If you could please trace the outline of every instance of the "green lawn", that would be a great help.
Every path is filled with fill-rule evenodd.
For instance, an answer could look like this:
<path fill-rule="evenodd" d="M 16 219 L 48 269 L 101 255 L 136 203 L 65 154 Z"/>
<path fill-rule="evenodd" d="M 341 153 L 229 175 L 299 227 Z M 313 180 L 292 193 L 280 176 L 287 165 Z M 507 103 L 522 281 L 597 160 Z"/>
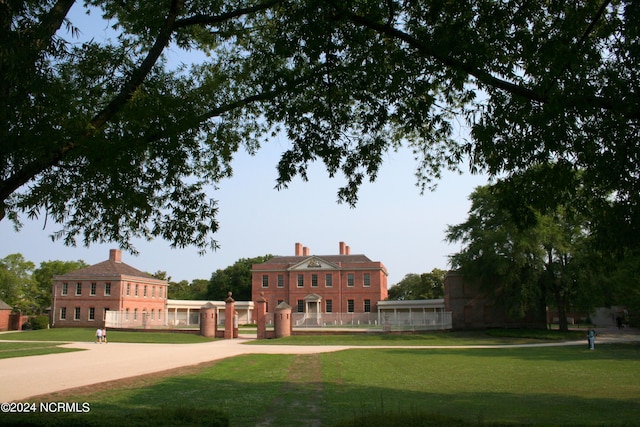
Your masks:
<path fill-rule="evenodd" d="M 91 412 L 69 418 L 60 415 L 28 419 L 48 426 L 58 421 L 60 425 L 82 424 L 103 425 L 194 425 L 196 420 L 205 419 L 203 425 L 225 425 L 225 415 L 231 426 L 279 425 L 284 426 L 412 426 L 416 425 L 551 426 L 628 426 L 637 424 L 640 402 L 640 345 L 636 344 L 597 345 L 596 351 L 590 351 L 584 346 L 495 349 L 361 349 L 314 355 L 249 355 L 231 358 L 201 368 L 188 375 L 146 379 L 137 383 L 111 387 L 96 393 L 56 396 L 50 399 L 91 403 Z M 21 413 L 3 420 L 16 425 L 27 420 Z M 224 421 L 216 424 L 213 418 L 221 415 Z"/>
<path fill-rule="evenodd" d="M 0 359 L 15 357 L 20 357 L 56 353 L 60 353 L 76 351 L 82 351 L 78 349 L 59 348 L 56 343 L 36 342 L 0 342 Z"/>
<path fill-rule="evenodd" d="M 6 333 L 0 334 L 0 340 L 48 341 L 56 342 L 91 342 L 95 341 L 95 328 L 55 328 L 53 329 L 47 329 Z M 120 331 L 114 331 L 108 330 L 107 335 L 108 341 L 118 342 L 139 343 L 174 343 L 178 344 L 197 343 L 212 341 L 212 338 L 207 338 L 194 334 L 178 332 L 152 332 L 142 331 L 138 332 Z"/>
<path fill-rule="evenodd" d="M 373 346 L 378 345 L 391 346 L 395 345 L 402 346 L 454 346 L 477 345 L 522 344 L 538 343 L 545 341 L 551 342 L 566 341 L 586 340 L 585 331 L 571 331 L 567 332 L 536 330 L 495 329 L 497 330 L 458 332 L 441 332 L 405 334 L 360 333 L 340 335 L 296 335 L 279 339 L 252 341 L 250 345 L 352 345 Z"/>

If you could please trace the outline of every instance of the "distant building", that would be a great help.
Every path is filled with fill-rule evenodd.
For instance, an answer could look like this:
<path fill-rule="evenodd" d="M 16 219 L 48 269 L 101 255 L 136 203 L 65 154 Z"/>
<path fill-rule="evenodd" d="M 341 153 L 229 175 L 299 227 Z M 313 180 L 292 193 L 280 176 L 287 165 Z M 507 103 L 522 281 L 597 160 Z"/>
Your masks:
<path fill-rule="evenodd" d="M 546 312 L 543 306 L 537 312 L 532 310 L 525 314 L 525 318 L 515 319 L 508 315 L 508 311 L 499 295 L 501 290 L 499 288 L 490 292 L 482 289 L 477 282 L 465 281 L 462 275 L 456 271 L 449 271 L 444 280 L 444 299 L 445 311 L 452 313 L 452 328 L 457 330 L 468 329 L 503 328 L 546 328 Z"/>
<path fill-rule="evenodd" d="M 122 262 L 120 250 L 110 249 L 109 260 L 62 275 L 53 276 L 51 323 L 52 327 L 64 327 L 83 326 L 102 327 L 109 311 L 120 311 L 131 323 L 144 327 L 159 326 L 166 324 L 167 295 L 168 285 L 167 281 L 157 279 Z"/>
<path fill-rule="evenodd" d="M 277 256 L 263 263 L 252 265 L 252 298 L 254 302 L 264 298 L 267 303 L 267 312 L 272 314 L 282 301 L 290 305 L 294 314 L 300 314 L 298 323 L 317 324 L 342 321 L 344 317 L 336 318 L 337 313 L 356 315 L 373 313 L 377 320 L 377 303 L 388 298 L 387 278 L 388 274 L 385 266 L 379 261 L 373 261 L 364 255 L 351 255 L 350 248 L 340 241 L 338 255 L 311 255 L 310 250 L 299 243 L 295 243 L 295 254 L 291 256 Z M 364 315 L 362 319 L 370 319 Z"/>
<path fill-rule="evenodd" d="M 5 303 L 4 301 L 0 300 L 0 331 L 6 331 L 10 329 L 10 316 L 12 312 L 12 307 Z"/>

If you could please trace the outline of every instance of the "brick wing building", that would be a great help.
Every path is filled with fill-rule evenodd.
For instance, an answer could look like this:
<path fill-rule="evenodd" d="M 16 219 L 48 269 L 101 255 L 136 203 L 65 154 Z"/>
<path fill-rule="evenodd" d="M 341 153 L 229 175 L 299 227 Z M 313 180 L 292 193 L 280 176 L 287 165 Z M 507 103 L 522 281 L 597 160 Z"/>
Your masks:
<path fill-rule="evenodd" d="M 5 303 L 4 301 L 0 300 L 0 331 L 6 331 L 10 329 L 10 316 L 12 312 L 12 307 Z"/>
<path fill-rule="evenodd" d="M 112 249 L 106 261 L 62 275 L 53 276 L 51 323 L 53 327 L 102 327 L 108 311 L 117 311 L 123 313 L 129 320 L 142 326 L 163 325 L 166 321 L 167 295 L 168 283 L 121 262 L 121 250 Z"/>
<path fill-rule="evenodd" d="M 328 319 L 335 319 L 334 313 L 375 313 L 377 303 L 388 298 L 387 279 L 388 274 L 384 265 L 378 261 L 373 261 L 364 255 L 351 255 L 349 247 L 343 242 L 339 242 L 339 255 L 311 255 L 309 249 L 299 243 L 295 243 L 295 256 L 277 256 L 264 263 L 252 265 L 252 300 L 257 301 L 263 298 L 267 301 L 267 312 L 273 312 L 278 304 L 285 302 L 291 306 L 293 313 L 304 313 L 304 323 L 317 323 L 324 322 Z"/>

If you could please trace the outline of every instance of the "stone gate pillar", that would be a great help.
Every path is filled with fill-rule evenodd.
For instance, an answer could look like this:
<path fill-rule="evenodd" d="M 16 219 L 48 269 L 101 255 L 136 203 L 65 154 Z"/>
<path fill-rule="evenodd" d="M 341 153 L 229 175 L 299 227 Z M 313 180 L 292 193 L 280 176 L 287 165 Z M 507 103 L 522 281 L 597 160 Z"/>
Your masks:
<path fill-rule="evenodd" d="M 276 308 L 274 317 L 274 321 L 275 337 L 278 338 L 290 336 L 292 332 L 291 306 L 284 302 L 281 302 Z"/>
<path fill-rule="evenodd" d="M 232 292 L 228 292 L 228 297 L 225 301 L 225 322 L 224 339 L 231 339 L 237 336 L 237 331 L 234 335 L 234 330 L 236 330 L 236 321 L 237 323 L 235 312 L 235 301 L 232 297 Z"/>
<path fill-rule="evenodd" d="M 200 311 L 200 335 L 207 337 L 215 337 L 216 333 L 217 326 L 216 309 L 214 305 L 210 302 L 209 302 L 203 306 Z"/>
<path fill-rule="evenodd" d="M 257 339 L 267 339 L 266 328 L 266 308 L 267 302 L 264 297 L 264 293 L 261 293 L 257 301 L 255 301 L 255 307 L 254 309 L 257 327 Z"/>

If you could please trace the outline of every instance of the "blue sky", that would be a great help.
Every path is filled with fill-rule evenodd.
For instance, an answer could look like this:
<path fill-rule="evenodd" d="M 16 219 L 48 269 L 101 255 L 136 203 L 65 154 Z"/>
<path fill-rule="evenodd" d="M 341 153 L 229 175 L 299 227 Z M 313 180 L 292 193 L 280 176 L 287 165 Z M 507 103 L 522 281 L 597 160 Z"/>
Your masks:
<path fill-rule="evenodd" d="M 475 187 L 487 183 L 486 177 L 467 174 L 445 173 L 436 191 L 420 195 L 414 175 L 416 164 L 409 149 L 389 154 L 375 183 L 365 183 L 361 189 L 358 205 L 354 208 L 337 203 L 337 189 L 345 183 L 341 177 L 330 179 L 321 164 L 311 167 L 309 183 L 296 179 L 287 190 L 275 191 L 276 167 L 280 154 L 289 147 L 288 141 L 276 139 L 263 146 L 254 157 L 240 151 L 233 164 L 235 176 L 220 183 L 219 190 L 212 190 L 210 196 L 219 201 L 220 230 L 215 237 L 221 247 L 218 251 L 199 256 L 195 248 L 171 249 L 168 242 L 160 240 L 134 242 L 140 256 L 123 253 L 123 261 L 141 270 L 152 273 L 159 270 L 166 271 L 173 280 L 208 279 L 215 270 L 225 268 L 239 259 L 264 255 L 293 255 L 295 242 L 300 242 L 315 255 L 337 254 L 340 240 L 350 246 L 351 254 L 364 254 L 375 261 L 381 261 L 389 270 L 389 285 L 395 284 L 407 274 L 428 272 L 435 268 L 447 269 L 447 256 L 459 250 L 459 246 L 444 243 L 445 227 L 465 221 L 470 204 L 467 198 Z M 24 227 L 18 234 L 7 219 L 0 221 L 0 258 L 17 252 L 36 264 L 49 260 L 83 260 L 90 265 L 108 259 L 108 249 L 118 247 L 112 244 L 94 244 L 89 247 L 65 247 L 61 241 L 53 242 L 49 236 L 61 227 L 41 219 L 32 222 L 23 217 Z M 96 23 L 97 13 L 87 18 L 82 11 L 77 9 L 72 12 L 73 21 L 86 37 L 105 38 L 113 35 L 106 23 Z M 172 51 L 175 60 L 183 60 L 176 51 Z"/>
<path fill-rule="evenodd" d="M 475 187 L 487 183 L 485 176 L 446 174 L 435 191 L 420 195 L 414 178 L 415 162 L 408 151 L 389 154 L 376 182 L 363 184 L 356 208 L 337 203 L 337 188 L 344 183 L 341 178 L 330 179 L 320 164 L 312 167 L 309 183 L 296 179 L 287 190 L 275 191 L 276 165 L 280 154 L 287 146 L 287 141 L 275 141 L 264 147 L 253 157 L 241 151 L 234 162 L 234 176 L 220 183 L 218 191 L 212 191 L 211 196 L 219 201 L 219 215 L 220 229 L 216 236 L 221 248 L 200 257 L 195 248 L 171 249 L 168 242 L 161 240 L 135 241 L 139 256 L 123 253 L 123 262 L 147 272 L 166 271 L 173 280 L 209 279 L 213 271 L 227 267 L 239 259 L 264 255 L 293 255 L 295 242 L 300 242 L 315 255 L 337 254 L 340 240 L 350 246 L 352 254 L 364 254 L 375 261 L 381 261 L 389 270 L 389 285 L 395 284 L 407 274 L 427 272 L 435 268 L 446 269 L 448 265 L 447 256 L 459 250 L 459 245 L 450 245 L 444 242 L 446 226 L 465 222 L 470 204 L 468 197 Z M 24 220 L 24 228 L 17 234 L 10 223 L 6 220 L 0 221 L 0 259 L 12 253 L 19 253 L 36 264 L 49 260 L 83 260 L 90 265 L 108 259 L 108 249 L 118 247 L 112 244 L 94 244 L 89 247 L 65 247 L 61 241 L 53 242 L 49 236 L 60 227 L 41 218 L 34 221 Z"/>

